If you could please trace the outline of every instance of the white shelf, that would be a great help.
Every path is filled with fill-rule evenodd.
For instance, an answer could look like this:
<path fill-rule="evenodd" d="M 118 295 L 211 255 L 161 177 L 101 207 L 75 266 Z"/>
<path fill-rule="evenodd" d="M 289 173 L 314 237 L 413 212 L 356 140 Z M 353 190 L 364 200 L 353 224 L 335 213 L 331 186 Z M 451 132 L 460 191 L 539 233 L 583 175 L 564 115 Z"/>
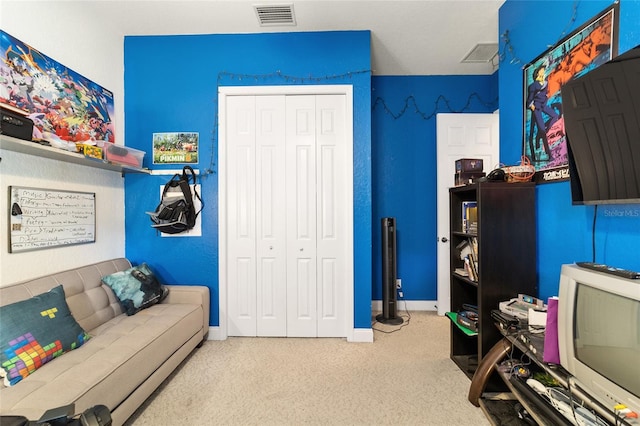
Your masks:
<path fill-rule="evenodd" d="M 36 142 L 27 141 L 0 134 L 0 149 L 4 149 L 25 154 L 37 156 L 70 163 L 122 173 L 150 173 L 149 169 L 130 166 L 113 163 L 103 160 L 93 159 L 86 157 L 81 154 L 67 151 L 40 144 Z"/>

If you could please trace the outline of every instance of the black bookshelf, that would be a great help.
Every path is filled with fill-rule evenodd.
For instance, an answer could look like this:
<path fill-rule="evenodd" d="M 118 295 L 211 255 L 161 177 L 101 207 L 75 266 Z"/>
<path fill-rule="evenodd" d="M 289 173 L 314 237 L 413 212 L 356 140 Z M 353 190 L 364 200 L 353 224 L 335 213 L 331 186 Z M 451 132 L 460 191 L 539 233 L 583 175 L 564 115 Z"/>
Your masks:
<path fill-rule="evenodd" d="M 497 309 L 500 302 L 516 297 L 519 293 L 537 296 L 535 183 L 480 182 L 450 189 L 450 308 L 453 313 L 461 309 L 463 304 L 476 305 L 478 309 L 478 330 L 476 334 L 465 333 L 455 322 L 451 321 L 451 337 L 450 358 L 471 378 L 481 360 L 502 336 L 495 326 L 490 314 L 492 309 Z M 460 259 L 458 246 L 463 240 L 477 240 L 477 278 L 466 277 L 455 272 L 457 268 L 464 268 L 464 261 Z M 477 201 L 477 230 L 464 231 L 462 221 L 462 204 L 468 201 Z"/>

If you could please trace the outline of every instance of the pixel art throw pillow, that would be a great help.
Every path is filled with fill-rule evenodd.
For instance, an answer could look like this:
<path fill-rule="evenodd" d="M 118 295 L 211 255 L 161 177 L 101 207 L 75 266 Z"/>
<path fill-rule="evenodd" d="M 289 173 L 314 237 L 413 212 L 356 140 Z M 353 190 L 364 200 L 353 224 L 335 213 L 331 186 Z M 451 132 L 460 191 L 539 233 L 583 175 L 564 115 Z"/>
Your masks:
<path fill-rule="evenodd" d="M 66 302 L 63 287 L 60 285 L 43 294 L 38 295 L 26 300 L 0 307 L 0 361 L 1 365 L 0 374 L 6 386 L 12 386 L 54 358 L 81 346 L 89 337 L 73 317 Z"/>

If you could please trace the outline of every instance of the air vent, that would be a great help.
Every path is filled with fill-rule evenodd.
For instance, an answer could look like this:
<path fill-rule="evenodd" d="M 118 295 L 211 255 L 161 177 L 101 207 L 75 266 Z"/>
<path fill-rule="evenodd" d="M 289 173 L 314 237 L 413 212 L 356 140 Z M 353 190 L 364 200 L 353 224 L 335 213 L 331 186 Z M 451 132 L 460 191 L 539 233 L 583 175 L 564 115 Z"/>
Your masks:
<path fill-rule="evenodd" d="M 486 63 L 490 61 L 495 57 L 498 52 L 498 44 L 494 43 L 488 43 L 482 44 L 482 43 L 476 45 L 465 57 L 461 62 L 464 63 Z"/>
<path fill-rule="evenodd" d="M 292 4 L 283 4 L 279 5 L 254 5 L 255 11 L 261 26 L 278 26 L 280 25 L 295 26 L 296 24 L 294 12 Z"/>

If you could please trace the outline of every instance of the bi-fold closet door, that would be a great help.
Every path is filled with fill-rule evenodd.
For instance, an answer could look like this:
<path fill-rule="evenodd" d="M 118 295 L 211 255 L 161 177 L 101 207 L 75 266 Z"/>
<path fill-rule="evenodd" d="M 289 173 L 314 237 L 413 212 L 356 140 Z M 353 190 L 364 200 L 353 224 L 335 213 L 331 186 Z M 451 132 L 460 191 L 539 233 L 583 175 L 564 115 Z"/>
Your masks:
<path fill-rule="evenodd" d="M 246 95 L 228 97 L 226 102 L 227 220 L 227 284 L 228 336 L 342 337 L 346 335 L 345 312 L 345 287 L 353 283 L 348 266 L 353 230 L 347 217 L 353 212 L 350 192 L 345 190 L 346 174 L 352 173 L 352 165 L 346 164 L 345 123 L 345 95 Z"/>

